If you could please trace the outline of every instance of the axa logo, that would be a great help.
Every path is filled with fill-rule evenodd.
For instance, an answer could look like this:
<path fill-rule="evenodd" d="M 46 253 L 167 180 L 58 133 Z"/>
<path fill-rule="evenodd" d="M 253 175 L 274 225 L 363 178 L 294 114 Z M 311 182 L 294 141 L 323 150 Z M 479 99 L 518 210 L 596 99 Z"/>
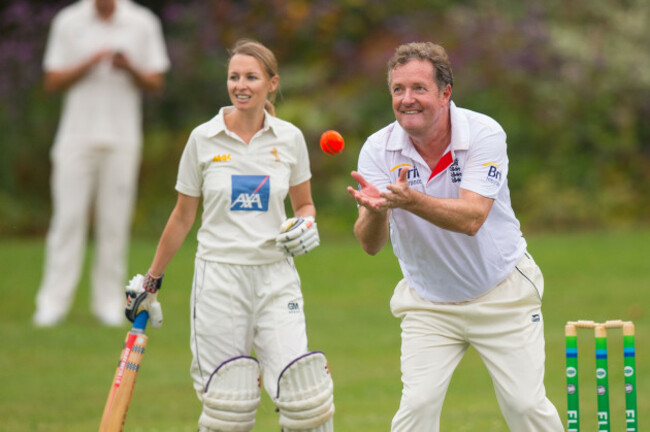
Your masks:
<path fill-rule="evenodd" d="M 408 169 L 407 179 L 409 186 L 417 185 L 421 184 L 421 180 L 418 168 L 410 164 L 400 164 L 392 167 L 390 172 L 397 171 L 397 176 L 398 178 L 401 174 L 402 169 Z"/>
<path fill-rule="evenodd" d="M 491 162 L 490 163 L 486 163 L 481 166 L 489 167 L 486 179 L 489 182 L 494 184 L 498 186 L 501 183 L 502 175 L 501 171 L 499 169 L 499 165 L 495 163 Z"/>
<path fill-rule="evenodd" d="M 269 198 L 270 194 L 270 177 L 258 175 L 233 175 L 231 179 L 232 183 L 231 205 L 230 209 L 234 211 L 268 211 Z"/>
<path fill-rule="evenodd" d="M 231 161 L 231 154 L 222 154 L 220 155 L 215 155 L 212 160 L 215 162 L 220 162 Z"/>

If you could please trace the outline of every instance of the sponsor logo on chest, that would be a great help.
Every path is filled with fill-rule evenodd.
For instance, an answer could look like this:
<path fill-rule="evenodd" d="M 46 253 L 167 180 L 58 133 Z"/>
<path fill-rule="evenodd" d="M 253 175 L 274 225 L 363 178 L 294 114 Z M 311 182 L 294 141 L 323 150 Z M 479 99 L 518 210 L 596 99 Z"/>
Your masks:
<path fill-rule="evenodd" d="M 215 162 L 221 162 L 232 161 L 231 154 L 221 154 L 213 156 L 212 160 Z"/>
<path fill-rule="evenodd" d="M 407 180 L 410 188 L 416 185 L 421 185 L 422 183 L 418 169 L 414 165 L 408 164 L 401 164 L 391 168 L 391 172 L 397 171 L 397 177 L 399 178 L 403 169 L 407 169 L 408 171 L 407 176 Z"/>
<path fill-rule="evenodd" d="M 233 211 L 268 211 L 270 192 L 270 177 L 261 175 L 233 175 L 231 178 L 232 185 L 231 204 L 230 209 Z"/>
<path fill-rule="evenodd" d="M 457 183 L 461 182 L 462 178 L 462 173 L 460 168 L 458 158 L 457 157 L 449 167 L 449 173 L 452 183 Z"/>

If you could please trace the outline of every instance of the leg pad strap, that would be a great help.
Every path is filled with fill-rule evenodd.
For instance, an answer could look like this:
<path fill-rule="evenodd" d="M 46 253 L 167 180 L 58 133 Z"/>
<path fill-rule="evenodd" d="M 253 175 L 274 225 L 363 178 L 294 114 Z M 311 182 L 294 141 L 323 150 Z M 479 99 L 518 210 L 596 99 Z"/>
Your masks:
<path fill-rule="evenodd" d="M 225 361 L 212 373 L 202 396 L 203 410 L 199 420 L 200 429 L 228 432 L 248 432 L 254 427 L 257 408 L 261 399 L 260 370 L 258 362 L 254 357 L 240 356 Z"/>
<path fill-rule="evenodd" d="M 294 431 L 324 431 L 332 430 L 332 418 L 334 413 L 333 392 L 333 384 L 325 355 L 319 351 L 314 351 L 294 359 L 282 372 L 278 380 L 278 393 L 276 399 L 276 405 L 280 414 L 280 424 L 285 432 Z"/>

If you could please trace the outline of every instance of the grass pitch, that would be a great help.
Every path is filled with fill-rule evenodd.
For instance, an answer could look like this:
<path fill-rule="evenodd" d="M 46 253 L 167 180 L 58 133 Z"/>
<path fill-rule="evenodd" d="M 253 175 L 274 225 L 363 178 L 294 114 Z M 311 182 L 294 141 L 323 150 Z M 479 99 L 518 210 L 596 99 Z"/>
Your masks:
<path fill-rule="evenodd" d="M 88 310 L 88 274 L 83 275 L 73 310 L 65 323 L 53 329 L 34 329 L 30 323 L 43 260 L 42 239 L 4 239 L 0 241 L 0 264 L 3 276 L 0 282 L 0 330 L 2 337 L 0 361 L 0 431 L 23 432 L 85 432 L 97 429 L 126 329 L 106 329 L 97 324 Z M 330 236 L 321 231 L 323 245 L 310 254 L 295 259 L 302 277 L 310 347 L 326 352 L 335 384 L 335 430 L 342 432 L 388 431 L 401 391 L 399 364 L 399 321 L 390 314 L 388 303 L 394 286 L 402 275 L 389 247 L 373 258 L 365 255 L 351 236 Z M 639 423 L 643 431 L 650 421 L 650 228 L 639 231 L 528 235 L 529 249 L 543 270 L 546 282 L 544 301 L 547 365 L 546 384 L 549 397 L 566 420 L 564 363 L 564 325 L 567 320 L 588 319 L 599 321 L 610 319 L 634 320 L 636 326 L 638 403 Z M 189 372 L 189 295 L 195 243 L 190 237 L 167 270 L 161 300 L 165 317 L 163 328 L 149 331 L 149 342 L 124 430 L 139 432 L 194 432 L 201 407 L 193 393 Z M 498 408 L 488 373 L 473 349 L 469 351 L 456 371 L 446 399 L 441 426 L 443 431 L 508 431 Z M 589 331 L 579 334 L 582 429 L 596 430 L 596 415 L 593 336 Z M 612 431 L 624 431 L 621 341 L 619 332 L 610 331 L 609 343 Z M 147 270 L 157 239 L 133 240 L 129 265 L 131 274 Z M 256 431 L 278 431 L 276 412 L 266 394 L 258 412 Z"/>

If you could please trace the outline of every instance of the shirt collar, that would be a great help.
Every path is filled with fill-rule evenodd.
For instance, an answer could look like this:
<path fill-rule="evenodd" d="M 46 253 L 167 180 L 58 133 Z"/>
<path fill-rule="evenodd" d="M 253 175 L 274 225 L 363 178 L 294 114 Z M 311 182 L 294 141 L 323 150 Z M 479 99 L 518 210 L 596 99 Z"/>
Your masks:
<path fill-rule="evenodd" d="M 461 109 L 457 108 L 453 101 L 450 101 L 451 135 L 451 143 L 452 151 L 468 150 L 470 141 L 469 124 L 466 116 L 462 113 Z"/>
<path fill-rule="evenodd" d="M 121 20 L 124 16 L 125 12 L 125 8 L 128 8 L 131 4 L 131 0 L 115 0 L 115 9 L 111 18 L 109 22 L 117 22 Z M 89 14 L 95 19 L 99 20 L 95 7 L 95 0 L 82 0 Z"/>
<path fill-rule="evenodd" d="M 225 114 L 235 108 L 232 106 L 227 106 L 221 108 L 216 116 L 211 119 L 208 123 L 207 132 L 208 136 L 214 136 L 227 130 L 224 119 Z M 265 110 L 264 113 L 264 121 L 262 129 L 263 132 L 270 131 L 276 136 L 277 136 L 278 119 L 271 115 Z"/>
<path fill-rule="evenodd" d="M 453 101 L 450 101 L 451 141 L 450 145 L 452 152 L 460 150 L 467 150 L 469 147 L 469 129 L 467 119 Z M 392 137 L 387 146 L 388 151 L 401 151 L 404 155 L 413 159 L 420 156 L 406 133 L 396 120 L 393 125 Z"/>

